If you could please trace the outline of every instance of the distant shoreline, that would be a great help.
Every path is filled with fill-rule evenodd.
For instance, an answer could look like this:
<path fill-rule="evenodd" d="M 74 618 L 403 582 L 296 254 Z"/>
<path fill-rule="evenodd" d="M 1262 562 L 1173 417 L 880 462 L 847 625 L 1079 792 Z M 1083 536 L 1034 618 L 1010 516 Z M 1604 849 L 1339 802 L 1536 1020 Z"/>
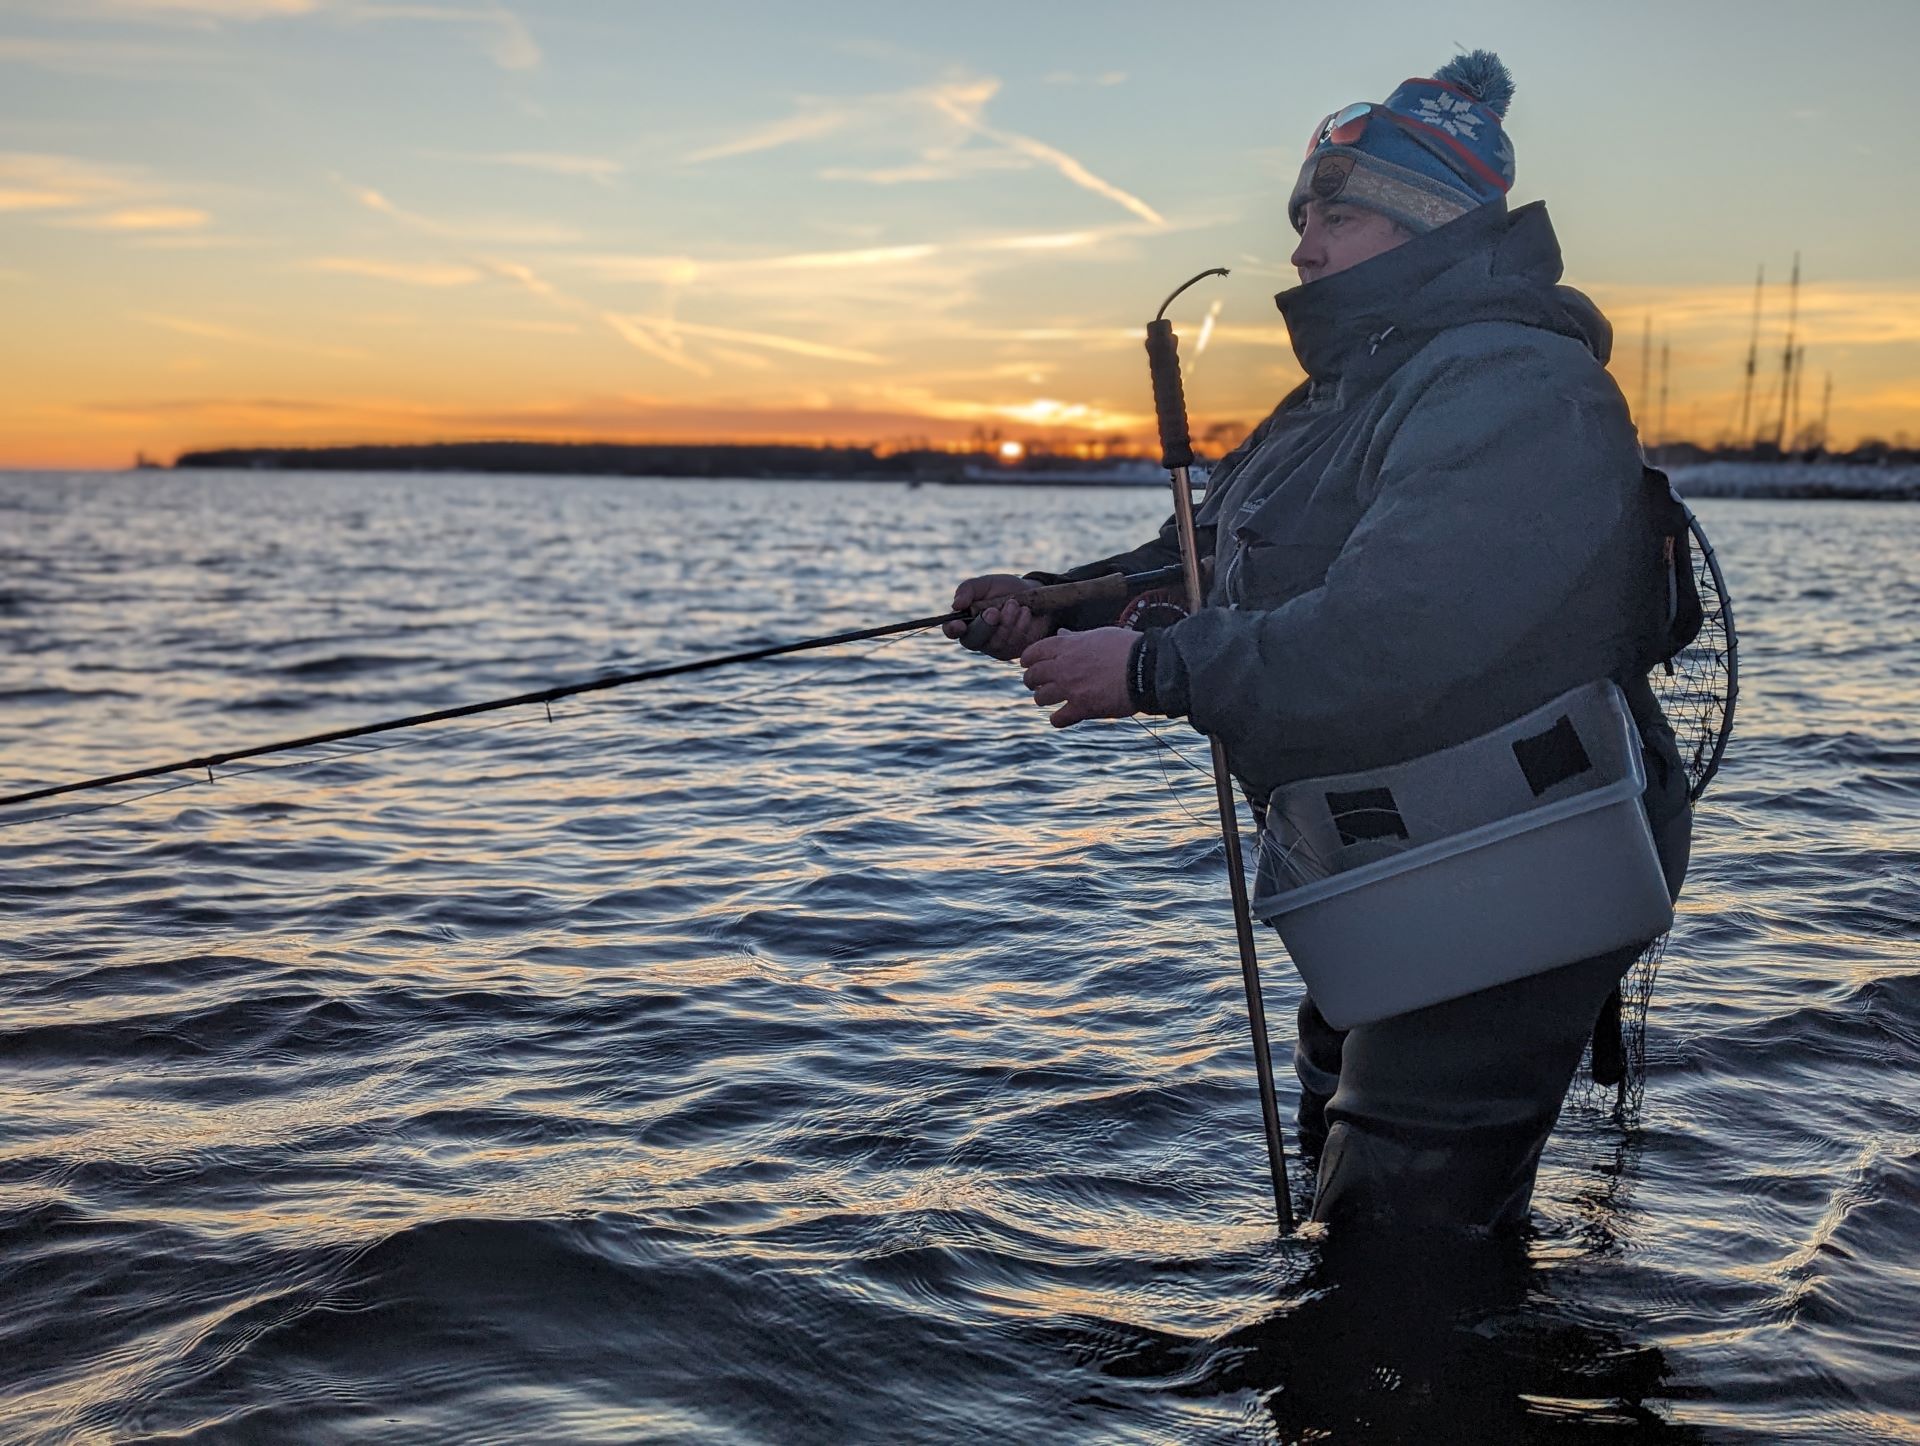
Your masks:
<path fill-rule="evenodd" d="M 1804 500 L 1920 501 L 1920 465 L 1859 465 L 1833 461 L 1712 461 L 1686 464 L 1676 463 L 1665 468 L 1675 488 L 1686 498 L 1728 498 Z"/>
<path fill-rule="evenodd" d="M 174 468 L 310 471 L 510 473 L 520 475 L 616 476 L 696 479 L 949 481 L 964 480 L 971 469 L 996 466 L 988 454 L 919 448 L 882 452 L 870 447 L 818 447 L 790 445 L 555 443 L 501 441 L 299 448 L 251 448 L 185 452 L 175 460 Z M 1084 470 L 1089 464 L 1079 457 L 1029 456 L 1018 471 L 1029 475 Z"/>
<path fill-rule="evenodd" d="M 284 472 L 441 473 L 748 481 L 899 482 L 970 486 L 1164 486 L 1165 472 L 1150 458 L 1117 456 L 1102 459 L 1029 452 L 1016 462 L 1004 462 L 987 453 L 914 449 L 882 453 L 874 448 L 793 446 L 506 442 L 468 442 L 299 448 L 236 448 L 182 453 L 171 468 Z M 1818 459 L 1716 457 L 1684 443 L 1665 468 L 1685 497 L 1820 500 L 1920 501 L 1920 454 Z M 157 476 L 171 469 L 146 464 Z"/>

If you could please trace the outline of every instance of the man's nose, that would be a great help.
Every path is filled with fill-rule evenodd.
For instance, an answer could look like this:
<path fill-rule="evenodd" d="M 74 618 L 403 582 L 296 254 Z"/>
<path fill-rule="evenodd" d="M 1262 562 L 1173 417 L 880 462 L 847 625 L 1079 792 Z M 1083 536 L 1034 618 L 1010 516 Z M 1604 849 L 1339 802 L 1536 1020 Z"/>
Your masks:
<path fill-rule="evenodd" d="M 1297 269 L 1308 269 L 1319 266 L 1324 259 L 1317 242 L 1311 240 L 1309 234 L 1303 233 L 1299 242 L 1290 258 L 1290 264 Z"/>

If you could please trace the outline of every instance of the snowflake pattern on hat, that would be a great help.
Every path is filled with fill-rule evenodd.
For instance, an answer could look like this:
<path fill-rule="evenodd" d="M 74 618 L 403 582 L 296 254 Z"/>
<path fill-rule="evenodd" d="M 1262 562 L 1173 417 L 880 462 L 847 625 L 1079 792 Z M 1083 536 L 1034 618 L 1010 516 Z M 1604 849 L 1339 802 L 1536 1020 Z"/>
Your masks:
<path fill-rule="evenodd" d="M 1442 94 L 1420 98 L 1418 111 L 1415 118 L 1450 135 L 1471 141 L 1478 139 L 1478 129 L 1483 119 L 1474 112 L 1471 100 Z"/>

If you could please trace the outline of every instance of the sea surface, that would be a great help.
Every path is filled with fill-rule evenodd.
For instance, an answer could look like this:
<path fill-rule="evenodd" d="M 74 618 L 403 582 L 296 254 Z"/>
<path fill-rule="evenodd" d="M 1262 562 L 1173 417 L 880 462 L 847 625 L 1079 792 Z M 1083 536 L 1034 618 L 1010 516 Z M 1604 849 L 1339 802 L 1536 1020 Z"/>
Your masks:
<path fill-rule="evenodd" d="M 1692 870 L 1650 1013 L 1644 1100 L 1616 1119 L 1611 1093 L 1576 1087 L 1544 1162 L 1529 1236 L 1485 1251 L 1276 1236 L 1219 842 L 1198 740 L 1177 725 L 1049 728 L 1008 669 L 926 634 L 703 674 L 72 798 L 0 819 L 0 1440 L 474 1442 L 1920 1441 L 1920 506 L 1720 499 L 1699 505 L 1736 596 L 1745 678 L 1736 740 L 1699 814 Z M 0 792 L 942 610 L 959 576 L 1082 560 L 1143 538 L 1166 511 L 1157 490 L 151 472 L 147 475 L 0 475 Z M 1284 1105 L 1297 980 L 1271 934 L 1263 957 Z"/>

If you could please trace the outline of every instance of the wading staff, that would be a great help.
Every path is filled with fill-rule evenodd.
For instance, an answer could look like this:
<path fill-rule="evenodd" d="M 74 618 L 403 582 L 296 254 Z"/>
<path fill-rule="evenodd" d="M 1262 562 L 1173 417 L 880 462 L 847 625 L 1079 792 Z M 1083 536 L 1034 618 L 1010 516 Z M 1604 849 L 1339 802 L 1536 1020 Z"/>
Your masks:
<path fill-rule="evenodd" d="M 999 600 L 988 600 L 967 609 L 642 670 L 613 674 L 506 697 L 254 746 L 1 796 L 0 808 L 185 771 L 208 771 L 241 760 L 527 705 L 548 705 L 566 697 L 940 626 L 953 620 L 972 619 Z M 1093 602 L 1118 602 L 1136 593 L 1174 581 L 1180 569 L 1171 567 L 1133 574 L 1113 573 L 1082 581 L 1043 586 L 1021 595 L 1020 601 L 1032 612 L 1050 613 Z"/>
<path fill-rule="evenodd" d="M 1282 1234 L 1293 1232 L 1294 1224 L 1252 923 L 1239 839 L 1239 818 L 1225 746 L 1217 736 L 1210 736 L 1211 754 L 1244 985 L 1246 994 L 1276 1214 Z M 1164 312 L 1181 293 L 1205 277 L 1229 274 L 1227 268 L 1215 268 L 1198 274 L 1170 294 L 1147 329 L 1146 341 L 1164 466 L 1169 470 L 1189 613 L 1197 613 L 1204 605 L 1194 519 L 1190 467 L 1193 460 L 1175 332 Z"/>

